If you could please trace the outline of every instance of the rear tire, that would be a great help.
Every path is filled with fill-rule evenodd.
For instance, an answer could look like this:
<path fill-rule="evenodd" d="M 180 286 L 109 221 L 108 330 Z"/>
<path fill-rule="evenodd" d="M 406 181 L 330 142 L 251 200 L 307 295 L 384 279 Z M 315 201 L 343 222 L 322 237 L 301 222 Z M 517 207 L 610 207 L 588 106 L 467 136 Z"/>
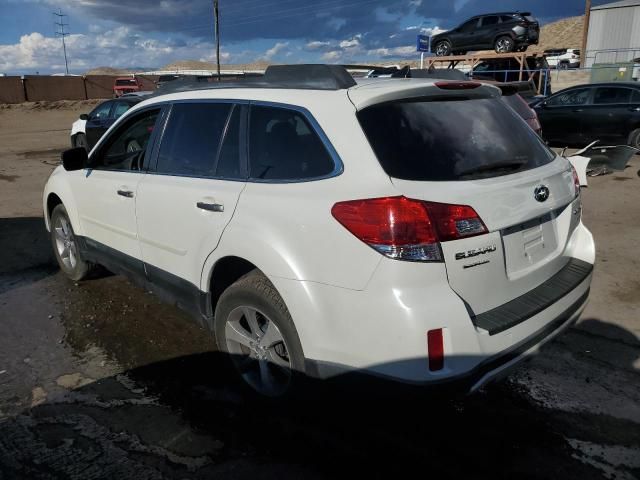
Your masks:
<path fill-rule="evenodd" d="M 435 52 L 436 56 L 446 56 L 451 55 L 452 51 L 452 47 L 450 42 L 447 40 L 441 40 L 436 43 L 435 48 Z"/>
<path fill-rule="evenodd" d="M 510 37 L 505 35 L 497 38 L 494 44 L 494 49 L 496 53 L 509 53 L 514 51 L 515 45 L 514 40 Z"/>
<path fill-rule="evenodd" d="M 297 332 L 287 308 L 273 284 L 259 270 L 254 270 L 242 277 L 224 291 L 217 304 L 214 320 L 214 330 L 219 351 L 228 354 L 244 385 L 262 397 L 275 398 L 291 397 L 299 388 L 304 372 L 304 356 Z"/>
<path fill-rule="evenodd" d="M 61 270 L 72 280 L 77 281 L 83 280 L 88 276 L 96 269 L 96 265 L 87 261 L 83 258 L 67 212 L 63 205 L 59 204 L 53 209 L 50 219 L 50 234 L 51 242 L 55 257 Z"/>

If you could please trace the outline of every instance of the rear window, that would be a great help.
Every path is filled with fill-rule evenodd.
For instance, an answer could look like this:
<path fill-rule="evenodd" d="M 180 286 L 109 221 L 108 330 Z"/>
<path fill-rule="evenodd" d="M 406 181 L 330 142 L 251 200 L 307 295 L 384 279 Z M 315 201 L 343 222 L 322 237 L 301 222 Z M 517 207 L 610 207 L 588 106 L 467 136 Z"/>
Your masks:
<path fill-rule="evenodd" d="M 382 167 L 389 176 L 400 179 L 419 181 L 446 181 L 493 177 L 535 168 L 553 161 L 554 155 L 524 121 L 497 98 L 468 100 L 410 101 L 388 103 L 369 107 L 358 113 L 358 119 Z"/>
<path fill-rule="evenodd" d="M 117 86 L 121 86 L 136 85 L 136 83 L 134 79 L 120 79 L 115 81 Z"/>
<path fill-rule="evenodd" d="M 531 109 L 525 101 L 517 94 L 501 96 L 502 101 L 515 111 L 520 117 L 527 119 L 533 117 L 533 113 Z"/>

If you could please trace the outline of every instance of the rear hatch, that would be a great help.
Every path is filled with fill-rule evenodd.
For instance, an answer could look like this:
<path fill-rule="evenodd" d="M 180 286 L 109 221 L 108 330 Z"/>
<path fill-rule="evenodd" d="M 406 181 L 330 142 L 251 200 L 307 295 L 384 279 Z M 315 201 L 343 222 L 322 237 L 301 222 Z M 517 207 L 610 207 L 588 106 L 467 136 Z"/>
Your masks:
<path fill-rule="evenodd" d="M 440 243 L 450 286 L 466 302 L 476 315 L 506 303 L 532 290 L 561 270 L 570 259 L 562 255 L 571 233 L 578 223 L 571 207 L 577 196 L 570 164 L 552 152 L 518 115 L 497 98 L 493 88 L 484 86 L 477 89 L 488 91 L 492 97 L 472 98 L 463 90 L 443 90 L 422 98 L 402 99 L 369 106 L 358 111 L 358 119 L 379 161 L 400 194 L 411 199 L 472 207 L 486 227 L 483 233 Z"/>
<path fill-rule="evenodd" d="M 533 41 L 538 41 L 540 29 L 538 20 L 529 13 L 524 13 L 520 15 L 522 16 L 526 23 L 526 27 L 528 30 L 528 38 Z"/>

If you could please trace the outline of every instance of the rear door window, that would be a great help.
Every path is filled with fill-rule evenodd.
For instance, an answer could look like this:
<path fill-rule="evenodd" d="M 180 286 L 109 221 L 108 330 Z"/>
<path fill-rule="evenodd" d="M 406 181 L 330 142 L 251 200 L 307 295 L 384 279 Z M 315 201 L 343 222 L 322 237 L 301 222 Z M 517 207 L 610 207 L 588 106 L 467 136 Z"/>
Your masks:
<path fill-rule="evenodd" d="M 172 106 L 160 147 L 156 170 L 159 173 L 184 176 L 213 177 L 215 164 L 222 136 L 230 114 L 233 104 L 227 103 L 177 103 Z"/>
<path fill-rule="evenodd" d="M 626 104 L 630 103 L 632 90 L 627 88 L 611 87 L 601 87 L 596 89 L 593 103 L 598 105 L 607 104 Z"/>
<path fill-rule="evenodd" d="M 426 181 L 449 181 L 493 177 L 538 167 L 553 161 L 554 155 L 524 121 L 497 98 L 431 101 L 426 100 L 395 102 L 368 107 L 358 113 L 358 119 L 382 167 L 389 176 L 405 180 Z"/>
<path fill-rule="evenodd" d="M 116 119 L 118 118 L 128 110 L 132 105 L 126 102 L 115 102 L 114 108 L 113 108 L 111 116 L 112 118 Z"/>
<path fill-rule="evenodd" d="M 495 25 L 499 23 L 499 17 L 497 16 L 486 16 L 488 17 L 483 17 L 482 22 L 482 26 L 485 27 Z"/>
<path fill-rule="evenodd" d="M 250 112 L 249 129 L 250 139 L 249 143 L 250 177 L 259 180 L 282 180 L 286 181 L 310 179 L 325 176 L 333 172 L 334 168 L 334 162 L 319 136 L 305 116 L 300 112 L 286 108 L 253 105 Z"/>

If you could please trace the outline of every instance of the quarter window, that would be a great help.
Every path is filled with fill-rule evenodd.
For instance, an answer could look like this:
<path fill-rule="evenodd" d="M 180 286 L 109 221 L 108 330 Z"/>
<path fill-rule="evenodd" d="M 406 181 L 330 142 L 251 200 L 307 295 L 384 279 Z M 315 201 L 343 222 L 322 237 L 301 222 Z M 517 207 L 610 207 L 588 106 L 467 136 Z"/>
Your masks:
<path fill-rule="evenodd" d="M 285 180 L 306 179 L 319 177 L 330 174 L 334 168 L 334 163 L 323 143 L 306 118 L 300 113 L 293 110 L 282 108 L 258 106 L 252 106 L 250 116 L 250 141 L 249 146 L 250 168 L 250 176 L 254 179 Z"/>
<path fill-rule="evenodd" d="M 214 177 L 215 162 L 223 133 L 233 105 L 226 103 L 178 103 L 173 105 L 168 121 L 158 155 L 157 172 L 176 175 Z"/>
<path fill-rule="evenodd" d="M 594 97 L 594 104 L 626 104 L 630 102 L 632 90 L 627 88 L 605 87 L 597 88 Z"/>
<path fill-rule="evenodd" d="M 563 93 L 555 96 L 551 98 L 547 101 L 547 105 L 552 106 L 562 106 L 583 105 L 587 103 L 592 89 L 586 88 L 582 89 L 578 89 Z"/>
<path fill-rule="evenodd" d="M 159 109 L 146 111 L 134 116 L 108 138 L 95 157 L 91 157 L 92 168 L 114 170 L 139 170 L 148 144 L 160 111 Z"/>

